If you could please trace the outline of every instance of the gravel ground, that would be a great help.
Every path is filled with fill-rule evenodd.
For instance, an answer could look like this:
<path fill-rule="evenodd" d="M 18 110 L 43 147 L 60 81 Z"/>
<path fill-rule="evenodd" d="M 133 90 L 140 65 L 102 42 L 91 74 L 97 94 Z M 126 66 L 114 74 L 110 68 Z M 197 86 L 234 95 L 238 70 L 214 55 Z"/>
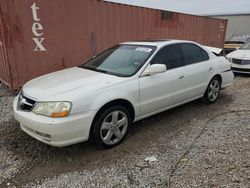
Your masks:
<path fill-rule="evenodd" d="M 19 168 L 22 164 L 22 160 L 18 160 L 17 156 L 10 150 L 6 149 L 4 146 L 8 141 L 4 139 L 3 140 L 5 133 L 7 136 L 8 132 L 6 129 L 16 129 L 14 128 L 18 126 L 17 125 L 13 118 L 13 113 L 11 109 L 11 106 L 14 98 L 12 94 L 6 91 L 8 90 L 4 89 L 2 85 L 0 83 L 0 160 L 0 185 L 5 181 L 3 180 L 7 179 L 14 177 L 15 174 L 19 172 Z"/>
<path fill-rule="evenodd" d="M 201 131 L 206 120 L 215 115 L 226 111 L 250 109 L 250 77 L 237 76 L 233 87 L 222 92 L 219 100 L 214 104 L 209 106 L 197 101 L 182 106 L 154 116 L 134 124 L 125 142 L 114 149 L 100 151 L 88 142 L 62 148 L 54 148 L 41 143 L 30 137 L 21 131 L 18 124 L 14 119 L 11 106 L 14 96 L 0 85 L 0 187 L 166 187 L 168 183 L 168 176 L 173 165 L 186 148 Z M 171 175 L 170 187 L 250 187 L 250 112 L 239 112 L 218 116 L 208 123 L 206 128 L 187 153 L 180 161 Z M 145 162 L 144 158 L 153 156 L 158 160 L 153 162 Z"/>

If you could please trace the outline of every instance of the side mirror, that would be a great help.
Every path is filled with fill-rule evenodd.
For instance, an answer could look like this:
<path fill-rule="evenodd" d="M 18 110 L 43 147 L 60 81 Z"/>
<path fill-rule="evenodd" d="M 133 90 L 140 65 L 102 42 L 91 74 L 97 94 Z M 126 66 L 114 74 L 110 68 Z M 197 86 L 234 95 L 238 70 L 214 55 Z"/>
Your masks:
<path fill-rule="evenodd" d="M 146 68 L 146 69 L 142 74 L 142 76 L 147 76 L 156 74 L 165 72 L 167 69 L 166 65 L 162 64 L 154 64 L 150 66 Z"/>

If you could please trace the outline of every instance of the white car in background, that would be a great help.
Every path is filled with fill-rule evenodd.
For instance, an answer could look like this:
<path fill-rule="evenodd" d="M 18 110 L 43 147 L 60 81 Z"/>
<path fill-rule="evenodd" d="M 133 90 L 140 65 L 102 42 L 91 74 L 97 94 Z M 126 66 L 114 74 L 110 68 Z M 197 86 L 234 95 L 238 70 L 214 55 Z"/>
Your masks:
<path fill-rule="evenodd" d="M 69 145 L 89 140 L 89 139 L 99 147 L 104 148 L 111 148 L 121 143 L 127 134 L 130 125 L 134 122 L 166 110 L 200 98 L 209 104 L 214 103 L 218 98 L 221 90 L 231 85 L 233 81 L 233 74 L 230 67 L 230 63 L 223 57 L 218 57 L 206 48 L 196 43 L 188 41 L 172 40 L 166 40 L 164 41 L 136 42 L 128 42 L 120 44 L 109 49 L 82 65 L 48 74 L 30 81 L 24 85 L 21 92 L 15 99 L 13 107 L 16 120 L 20 122 L 22 130 L 38 140 L 50 145 L 60 147 Z"/>
<path fill-rule="evenodd" d="M 232 71 L 238 73 L 245 73 L 250 74 L 250 42 L 247 42 L 237 50 L 230 53 L 226 56 L 227 58 L 231 63 Z"/>

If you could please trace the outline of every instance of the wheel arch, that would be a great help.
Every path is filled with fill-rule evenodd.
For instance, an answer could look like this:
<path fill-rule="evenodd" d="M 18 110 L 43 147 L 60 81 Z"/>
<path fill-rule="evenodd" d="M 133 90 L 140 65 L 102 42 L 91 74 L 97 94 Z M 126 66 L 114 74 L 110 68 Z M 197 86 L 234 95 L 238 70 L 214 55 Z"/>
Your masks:
<path fill-rule="evenodd" d="M 207 85 L 206 89 L 204 93 L 205 93 L 209 85 L 212 80 L 213 79 L 217 77 L 218 79 L 219 77 L 220 83 L 221 85 L 222 83 L 222 77 L 219 73 L 214 75 L 210 78 L 210 79 Z"/>
<path fill-rule="evenodd" d="M 93 120 L 91 124 L 90 134 L 92 134 L 93 129 L 93 125 L 99 115 L 104 111 L 113 106 L 121 106 L 125 107 L 128 111 L 130 115 L 131 121 L 132 122 L 134 121 L 135 117 L 135 111 L 134 107 L 131 102 L 125 99 L 117 99 L 110 101 L 105 104 L 99 109 L 95 115 Z"/>
<path fill-rule="evenodd" d="M 209 85 L 213 78 L 214 80 L 215 77 L 219 78 L 220 82 L 221 85 L 222 83 L 222 77 L 219 73 L 214 75 L 210 78 L 210 79 L 207 85 L 206 89 L 204 93 L 204 95 Z"/>
<path fill-rule="evenodd" d="M 221 74 L 217 74 L 213 76 L 210 81 L 214 78 L 217 77 L 218 77 L 220 81 L 220 84 L 222 84 L 222 75 Z"/>

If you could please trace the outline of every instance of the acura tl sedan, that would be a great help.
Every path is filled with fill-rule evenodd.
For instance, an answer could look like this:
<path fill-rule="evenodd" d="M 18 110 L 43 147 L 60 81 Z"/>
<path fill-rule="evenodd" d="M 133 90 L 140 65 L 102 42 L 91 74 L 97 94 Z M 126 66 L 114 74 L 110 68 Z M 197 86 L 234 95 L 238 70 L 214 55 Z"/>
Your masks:
<path fill-rule="evenodd" d="M 13 107 L 16 120 L 20 122 L 23 131 L 40 141 L 53 146 L 61 147 L 89 140 L 97 146 L 101 148 L 111 148 L 121 143 L 125 138 L 132 123 L 158 113 L 197 99 L 202 98 L 205 103 L 210 104 L 215 102 L 218 98 L 221 90 L 231 85 L 233 81 L 233 74 L 231 70 L 230 63 L 223 57 L 218 57 L 212 53 L 209 49 L 191 41 L 169 40 L 164 40 L 160 41 L 136 42 L 128 42 L 119 44 L 103 52 L 99 55 L 82 65 L 48 74 L 37 78 L 30 81 L 24 85 L 20 93 L 15 99 Z"/>

